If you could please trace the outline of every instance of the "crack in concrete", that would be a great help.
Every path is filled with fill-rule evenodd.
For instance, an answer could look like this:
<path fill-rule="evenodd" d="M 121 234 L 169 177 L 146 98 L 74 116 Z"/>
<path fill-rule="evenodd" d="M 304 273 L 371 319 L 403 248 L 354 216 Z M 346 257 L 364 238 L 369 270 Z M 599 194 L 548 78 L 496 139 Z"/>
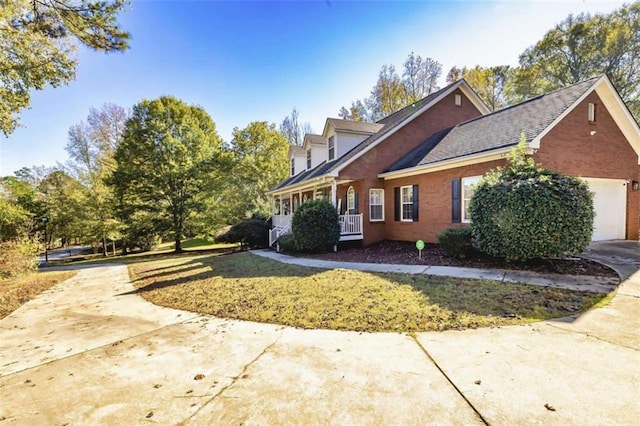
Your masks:
<path fill-rule="evenodd" d="M 184 320 L 162 326 L 136 335 L 118 339 L 96 347 L 84 350 L 80 352 L 48 361 L 6 374 L 0 374 L 0 379 L 44 366 L 67 359 L 90 353 L 97 350 L 113 347 L 116 342 L 118 347 L 122 343 L 134 339 L 151 334 L 164 329 L 178 325 L 181 325 L 186 323 L 206 316 L 202 315 L 196 317 L 183 319 Z M 15 361 L 5 365 L 10 365 L 19 361 Z"/>
<path fill-rule="evenodd" d="M 640 349 L 630 346 L 625 345 L 620 343 L 611 341 L 600 337 L 587 331 L 582 331 L 568 328 L 564 328 L 555 324 L 550 323 L 546 322 L 547 325 L 561 331 L 564 331 L 569 333 L 573 333 L 585 336 L 585 337 L 592 338 L 596 340 L 616 346 L 632 350 L 636 352 L 640 352 Z"/>
<path fill-rule="evenodd" d="M 484 417 L 480 412 L 453 381 L 445 372 L 436 361 L 429 353 L 423 345 L 418 340 L 415 335 L 409 335 L 420 349 L 426 356 L 435 366 L 454 389 L 463 399 L 468 405 L 477 415 L 480 419 L 486 426 L 490 424 Z"/>
<path fill-rule="evenodd" d="M 181 426 L 185 425 L 197 415 L 201 411 L 208 405 L 223 394 L 224 392 L 237 383 L 238 379 L 242 378 L 246 371 L 278 342 L 282 336 L 284 327 L 280 330 L 278 335 L 273 342 L 268 345 L 253 359 L 244 366 L 241 371 L 238 375 L 232 377 L 232 381 L 227 385 L 223 387 L 208 400 L 201 405 L 197 410 L 187 417 L 182 421 L 177 424 Z"/>

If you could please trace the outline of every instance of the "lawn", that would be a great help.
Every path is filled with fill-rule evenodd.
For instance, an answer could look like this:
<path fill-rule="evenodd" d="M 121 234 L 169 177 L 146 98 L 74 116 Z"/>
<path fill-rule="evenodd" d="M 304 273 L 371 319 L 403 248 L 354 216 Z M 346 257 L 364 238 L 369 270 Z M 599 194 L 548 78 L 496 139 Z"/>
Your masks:
<path fill-rule="evenodd" d="M 0 280 L 0 319 L 5 317 L 28 301 L 32 299 L 40 293 L 65 280 L 75 275 L 75 271 L 58 271 L 56 272 L 49 272 L 35 273 L 24 277 Z"/>
<path fill-rule="evenodd" d="M 172 257 L 129 265 L 129 271 L 139 294 L 155 304 L 223 317 L 287 325 L 297 327 L 365 331 L 389 331 L 406 332 L 457 329 L 519 324 L 571 315 L 607 301 L 607 296 L 585 292 L 518 284 L 507 284 L 491 281 L 417 275 L 370 273 L 343 269 L 327 270 L 308 268 L 284 264 L 247 253 L 228 255 L 209 255 Z"/>

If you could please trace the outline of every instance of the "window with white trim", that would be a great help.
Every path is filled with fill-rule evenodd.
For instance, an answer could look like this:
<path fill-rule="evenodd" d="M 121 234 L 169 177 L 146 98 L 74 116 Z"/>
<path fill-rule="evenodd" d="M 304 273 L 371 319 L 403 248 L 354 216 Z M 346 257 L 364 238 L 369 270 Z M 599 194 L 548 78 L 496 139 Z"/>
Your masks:
<path fill-rule="evenodd" d="M 596 105 L 593 103 L 589 103 L 588 106 L 588 121 L 592 123 L 596 121 Z"/>
<path fill-rule="evenodd" d="M 347 191 L 347 214 L 355 214 L 356 210 L 355 201 L 355 189 L 351 186 L 350 186 Z"/>
<path fill-rule="evenodd" d="M 371 188 L 369 191 L 370 218 L 370 222 L 380 221 L 384 221 L 384 189 Z"/>
<path fill-rule="evenodd" d="M 295 158 L 291 158 L 290 165 L 291 176 L 294 176 L 295 174 Z"/>
<path fill-rule="evenodd" d="M 461 106 L 461 95 L 459 94 L 455 94 L 454 96 L 454 100 L 455 106 Z"/>
<path fill-rule="evenodd" d="M 311 168 L 311 149 L 308 149 L 306 152 L 306 162 L 307 170 L 310 170 Z"/>
<path fill-rule="evenodd" d="M 462 187 L 461 191 L 462 193 L 461 200 L 462 218 L 462 222 L 467 223 L 471 222 L 469 209 L 469 205 L 477 184 L 483 176 L 473 176 L 469 177 L 462 178 Z"/>
<path fill-rule="evenodd" d="M 331 161 L 335 158 L 335 136 L 331 136 L 328 140 L 328 160 Z"/>
<path fill-rule="evenodd" d="M 401 197 L 401 201 L 400 205 L 401 211 L 401 217 L 400 215 L 402 221 L 413 221 L 413 186 L 402 186 L 400 189 Z"/>

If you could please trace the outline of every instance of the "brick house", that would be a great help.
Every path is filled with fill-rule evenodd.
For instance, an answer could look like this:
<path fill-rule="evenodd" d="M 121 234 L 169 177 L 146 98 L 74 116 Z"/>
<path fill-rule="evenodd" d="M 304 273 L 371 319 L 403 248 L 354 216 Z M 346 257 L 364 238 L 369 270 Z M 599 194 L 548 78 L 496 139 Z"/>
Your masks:
<path fill-rule="evenodd" d="M 489 170 L 505 164 L 505 154 L 518 143 L 521 133 L 525 134 L 531 155 L 539 164 L 562 173 L 583 178 L 595 194 L 594 240 L 638 239 L 640 216 L 640 129 L 608 78 L 603 75 L 498 111 L 491 113 L 464 80 L 458 81 L 375 123 L 364 123 L 328 118 L 321 135 L 306 135 L 303 147 L 291 147 L 291 176 L 269 192 L 272 200 L 274 226 L 270 240 L 290 230 L 291 215 L 300 203 L 312 198 L 327 197 L 340 212 L 341 241 L 361 240 L 365 246 L 385 239 L 436 242 L 438 231 L 468 223 L 468 203 L 473 191 L 473 184 Z"/>

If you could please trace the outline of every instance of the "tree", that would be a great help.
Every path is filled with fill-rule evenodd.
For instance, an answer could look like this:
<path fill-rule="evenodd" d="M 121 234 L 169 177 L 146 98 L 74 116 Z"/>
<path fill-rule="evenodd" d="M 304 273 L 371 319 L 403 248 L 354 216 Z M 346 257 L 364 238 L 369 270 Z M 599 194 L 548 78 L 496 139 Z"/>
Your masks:
<path fill-rule="evenodd" d="M 376 83 L 372 90 L 369 98 L 365 100 L 365 104 L 373 121 L 376 121 L 389 115 L 405 106 L 406 106 L 406 89 L 401 79 L 397 73 L 393 65 L 384 65 L 381 69 Z"/>
<path fill-rule="evenodd" d="M 153 100 L 145 100 L 134 106 L 131 118 L 127 122 L 123 139 L 115 154 L 116 170 L 110 182 L 120 187 L 120 191 L 126 196 L 125 201 L 136 202 L 135 211 L 142 210 L 153 214 L 155 232 L 169 232 L 175 241 L 175 252 L 182 252 L 181 240 L 187 227 L 203 212 L 208 201 L 219 199 L 216 194 L 225 179 L 233 179 L 226 173 L 224 147 L 221 139 L 218 135 L 213 121 L 203 108 L 189 105 L 173 97 L 166 96 Z"/>
<path fill-rule="evenodd" d="M 369 114 L 366 107 L 361 100 L 357 100 L 351 103 L 351 107 L 348 109 L 342 106 L 338 115 L 342 118 L 347 120 L 358 121 L 373 121 L 369 118 Z"/>
<path fill-rule="evenodd" d="M 408 56 L 404 63 L 403 82 L 405 90 L 405 106 L 422 99 L 438 89 L 437 82 L 442 73 L 442 65 L 438 62 L 428 57 L 424 59 L 419 55 L 415 55 L 412 51 Z"/>
<path fill-rule="evenodd" d="M 449 71 L 447 74 L 446 79 L 447 84 L 450 84 L 455 82 L 463 78 L 463 69 L 460 68 L 456 66 L 453 66 Z"/>
<path fill-rule="evenodd" d="M 442 65 L 431 58 L 423 58 L 411 51 L 404 63 L 402 77 L 398 74 L 394 65 L 390 64 L 381 66 L 377 81 L 372 89 L 369 98 L 353 101 L 350 108 L 342 107 L 339 113 L 339 117 L 356 121 L 377 121 L 427 96 L 438 88 L 437 81 L 442 72 Z"/>
<path fill-rule="evenodd" d="M 69 131 L 69 139 L 66 149 L 70 156 L 69 168 L 77 179 L 84 187 L 87 195 L 85 236 L 90 242 L 101 241 L 103 248 L 103 255 L 107 255 L 107 239 L 115 240 L 119 237 L 120 223 L 115 219 L 114 196 L 112 188 L 107 185 L 106 181 L 111 175 L 115 169 L 114 154 L 122 138 L 128 114 L 124 108 L 113 104 L 105 104 L 99 109 L 91 108 L 86 122 L 81 122 L 71 127 Z"/>
<path fill-rule="evenodd" d="M 290 115 L 284 118 L 279 127 L 279 130 L 285 138 L 291 145 L 298 146 L 302 146 L 304 141 L 305 134 L 309 133 L 313 133 L 313 130 L 308 122 L 300 123 L 299 118 L 299 113 L 294 106 Z"/>
<path fill-rule="evenodd" d="M 87 224 L 90 219 L 89 212 L 86 206 L 90 200 L 84 187 L 75 179 L 63 170 L 55 169 L 49 172 L 38 185 L 38 192 L 44 206 L 44 211 L 36 218 L 37 222 L 44 216 L 48 217 L 47 230 L 48 244 L 59 239 L 64 244 L 76 238 L 85 236 L 87 231 Z M 37 226 L 44 226 L 41 221 Z M 41 233 L 43 228 L 38 228 Z"/>
<path fill-rule="evenodd" d="M 225 193 L 225 214 L 229 215 L 226 221 L 231 224 L 248 217 L 255 212 L 270 215 L 269 199 L 264 193 L 288 176 L 288 153 L 289 143 L 281 133 L 277 131 L 275 125 L 262 121 L 257 121 L 251 123 L 242 129 L 237 128 L 233 129 L 233 139 L 231 143 L 232 173 L 233 179 L 229 179 Z"/>
<path fill-rule="evenodd" d="M 483 67 L 477 66 L 469 69 L 465 67 L 461 71 L 462 76 L 475 91 L 488 108 L 492 111 L 498 110 L 508 105 L 508 90 L 511 80 L 512 70 L 508 65 L 502 66 Z"/>
<path fill-rule="evenodd" d="M 636 118 L 640 118 L 640 36 L 640 3 L 636 2 L 605 15 L 597 14 L 592 16 L 588 14 L 570 15 L 553 29 L 547 32 L 539 42 L 525 50 L 520 57 L 520 66 L 516 71 L 513 89 L 513 95 L 516 100 L 524 100 L 586 79 L 602 73 L 606 73 Z"/>
<path fill-rule="evenodd" d="M 47 84 L 55 87 L 69 83 L 74 78 L 77 64 L 73 40 L 77 40 L 84 45 L 95 50 L 106 52 L 123 51 L 128 48 L 129 34 L 118 27 L 117 16 L 125 7 L 127 0 L 11 0 L 3 2 L 0 8 L 0 77 L 0 130 L 8 137 L 19 124 L 17 114 L 30 105 L 30 90 L 42 90 Z"/>

